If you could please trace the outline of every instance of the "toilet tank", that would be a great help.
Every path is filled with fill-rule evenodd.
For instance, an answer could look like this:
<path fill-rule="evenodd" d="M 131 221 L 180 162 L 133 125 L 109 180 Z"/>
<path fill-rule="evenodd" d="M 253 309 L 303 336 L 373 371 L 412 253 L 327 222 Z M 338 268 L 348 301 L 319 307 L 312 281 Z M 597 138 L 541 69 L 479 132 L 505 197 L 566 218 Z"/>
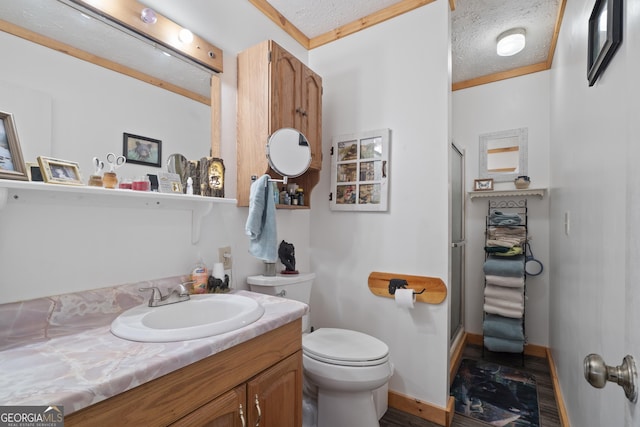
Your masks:
<path fill-rule="evenodd" d="M 282 297 L 299 301 L 309 305 L 311 287 L 316 276 L 315 273 L 300 273 L 298 274 L 278 274 L 275 276 L 266 276 L 262 275 L 256 276 L 249 276 L 246 281 L 250 286 L 251 291 L 259 293 Z"/>
<path fill-rule="evenodd" d="M 246 279 L 251 291 L 267 295 L 277 296 L 302 302 L 309 305 L 310 296 L 312 284 L 316 276 L 315 273 L 301 273 L 297 274 L 279 274 L 275 276 L 250 276 Z M 302 333 L 310 332 L 310 323 L 309 312 L 302 317 Z"/>

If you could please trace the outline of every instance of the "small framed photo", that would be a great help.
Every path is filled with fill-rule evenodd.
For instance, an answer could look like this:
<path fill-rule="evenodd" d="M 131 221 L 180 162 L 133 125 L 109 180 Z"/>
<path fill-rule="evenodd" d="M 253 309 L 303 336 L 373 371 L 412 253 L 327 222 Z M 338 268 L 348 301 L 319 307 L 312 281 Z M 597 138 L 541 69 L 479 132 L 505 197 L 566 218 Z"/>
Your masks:
<path fill-rule="evenodd" d="M 158 192 L 163 193 L 174 193 L 181 194 L 183 193 L 183 189 L 180 176 L 176 173 L 171 173 L 161 172 L 157 174 L 158 180 Z"/>
<path fill-rule="evenodd" d="M 123 153 L 127 163 L 137 164 L 155 167 L 161 167 L 161 154 L 162 142 L 159 140 L 127 133 L 123 133 Z"/>
<path fill-rule="evenodd" d="M 487 179 L 475 179 L 474 184 L 474 191 L 488 191 L 493 190 L 493 185 L 494 181 L 491 177 Z"/>
<path fill-rule="evenodd" d="M 39 156 L 37 159 L 45 183 L 49 183 L 71 185 L 84 185 L 81 175 L 78 163 L 44 156 Z"/>
<path fill-rule="evenodd" d="M 24 162 L 12 113 L 0 112 L 0 178 L 4 179 L 21 180 L 28 180 L 26 166 Z"/>
<path fill-rule="evenodd" d="M 26 166 L 28 179 L 30 181 L 37 182 L 37 181 L 41 182 L 43 181 L 43 177 L 40 168 L 39 164 L 36 162 L 25 162 Z"/>
<path fill-rule="evenodd" d="M 596 0 L 588 24 L 588 60 L 587 64 L 588 68 L 588 80 L 589 86 L 593 86 L 598 78 L 604 71 L 611 60 L 622 41 L 623 9 L 623 0 Z"/>

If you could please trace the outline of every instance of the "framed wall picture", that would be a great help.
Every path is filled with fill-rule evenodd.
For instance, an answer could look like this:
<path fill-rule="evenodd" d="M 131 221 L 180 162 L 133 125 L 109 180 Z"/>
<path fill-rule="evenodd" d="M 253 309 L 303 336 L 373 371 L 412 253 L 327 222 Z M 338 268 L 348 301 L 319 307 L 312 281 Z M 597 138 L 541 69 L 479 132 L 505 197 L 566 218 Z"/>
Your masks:
<path fill-rule="evenodd" d="M 383 129 L 353 134 L 334 137 L 331 153 L 332 159 L 331 175 L 332 181 L 330 199 L 330 206 L 331 210 L 356 211 L 386 211 L 388 207 L 388 165 L 390 137 L 390 129 Z"/>
<path fill-rule="evenodd" d="M 4 179 L 21 180 L 28 180 L 28 176 L 26 166 L 24 162 L 18 137 L 14 119 L 12 113 L 0 112 L 0 178 Z"/>
<path fill-rule="evenodd" d="M 623 9 L 622 0 L 596 0 L 593 10 L 588 22 L 588 78 L 589 86 L 593 86 L 598 78 L 604 71 L 611 60 L 622 41 Z"/>
<path fill-rule="evenodd" d="M 70 161 L 43 156 L 39 156 L 37 159 L 40 166 L 40 169 L 45 182 L 48 183 L 70 185 L 84 185 L 79 168 L 78 163 Z"/>
<path fill-rule="evenodd" d="M 493 190 L 494 185 L 493 187 L 494 180 L 491 178 L 485 178 L 481 179 L 475 179 L 474 184 L 474 191 L 489 191 Z"/>
<path fill-rule="evenodd" d="M 159 140 L 131 134 L 127 133 L 123 133 L 123 153 L 127 163 L 141 164 L 142 165 L 157 167 L 161 167 L 161 154 L 162 142 Z"/>

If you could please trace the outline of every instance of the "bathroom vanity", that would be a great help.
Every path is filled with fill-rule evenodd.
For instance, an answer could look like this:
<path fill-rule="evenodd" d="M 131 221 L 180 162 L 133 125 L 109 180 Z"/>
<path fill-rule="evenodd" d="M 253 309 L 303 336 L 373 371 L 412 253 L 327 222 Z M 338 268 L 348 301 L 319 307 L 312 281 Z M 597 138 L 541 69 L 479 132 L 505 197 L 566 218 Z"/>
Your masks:
<path fill-rule="evenodd" d="M 66 426 L 135 426 L 184 425 L 240 426 L 245 425 L 297 427 L 302 424 L 302 385 L 301 318 L 308 310 L 307 304 L 245 291 L 233 292 L 257 300 L 265 309 L 264 315 L 254 323 L 224 334 L 193 340 L 173 342 L 139 342 L 120 339 L 110 332 L 111 321 L 125 310 L 144 302 L 145 295 L 139 293 L 137 288 L 152 284 L 164 290 L 179 279 L 148 282 L 0 305 L 0 318 L 4 326 L 0 338 L 0 365 L 4 368 L 0 383 L 0 403 L 4 405 L 63 405 Z"/>
<path fill-rule="evenodd" d="M 152 381 L 66 416 L 64 425 L 71 426 L 95 425 L 140 426 L 169 425 L 190 427 L 207 425 L 224 426 L 242 426 L 242 416 L 248 425 L 296 427 L 302 424 L 302 384 L 301 325 L 299 319 L 286 325 Z"/>

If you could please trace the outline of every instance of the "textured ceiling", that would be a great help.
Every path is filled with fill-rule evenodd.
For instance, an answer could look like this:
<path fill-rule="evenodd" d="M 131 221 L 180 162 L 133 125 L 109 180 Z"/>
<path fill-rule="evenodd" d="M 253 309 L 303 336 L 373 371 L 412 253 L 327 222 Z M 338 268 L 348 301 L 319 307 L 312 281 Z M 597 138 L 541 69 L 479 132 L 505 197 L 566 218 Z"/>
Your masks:
<path fill-rule="evenodd" d="M 560 4 L 560 0 L 458 0 L 455 9 L 452 13 L 452 79 L 454 83 L 529 65 L 546 62 L 553 39 L 553 35 Z M 511 57 L 501 57 L 496 54 L 496 42 L 499 34 L 513 28 L 524 28 L 526 32 L 526 45 L 523 51 Z"/>
<path fill-rule="evenodd" d="M 456 83 L 518 68 L 546 62 L 553 42 L 553 36 L 561 0 L 455 0 L 455 8 L 451 14 L 452 74 L 452 81 Z M 313 38 L 403 1 L 392 0 L 267 0 L 271 5 L 297 28 L 309 38 Z M 525 28 L 527 41 L 525 49 L 517 55 L 510 57 L 499 57 L 496 53 L 496 43 L 498 35 L 509 29 L 518 27 Z"/>
<path fill-rule="evenodd" d="M 271 5 L 291 22 L 309 38 L 313 38 L 378 11 L 385 9 L 394 4 L 399 3 L 403 0 L 267 0 Z"/>

